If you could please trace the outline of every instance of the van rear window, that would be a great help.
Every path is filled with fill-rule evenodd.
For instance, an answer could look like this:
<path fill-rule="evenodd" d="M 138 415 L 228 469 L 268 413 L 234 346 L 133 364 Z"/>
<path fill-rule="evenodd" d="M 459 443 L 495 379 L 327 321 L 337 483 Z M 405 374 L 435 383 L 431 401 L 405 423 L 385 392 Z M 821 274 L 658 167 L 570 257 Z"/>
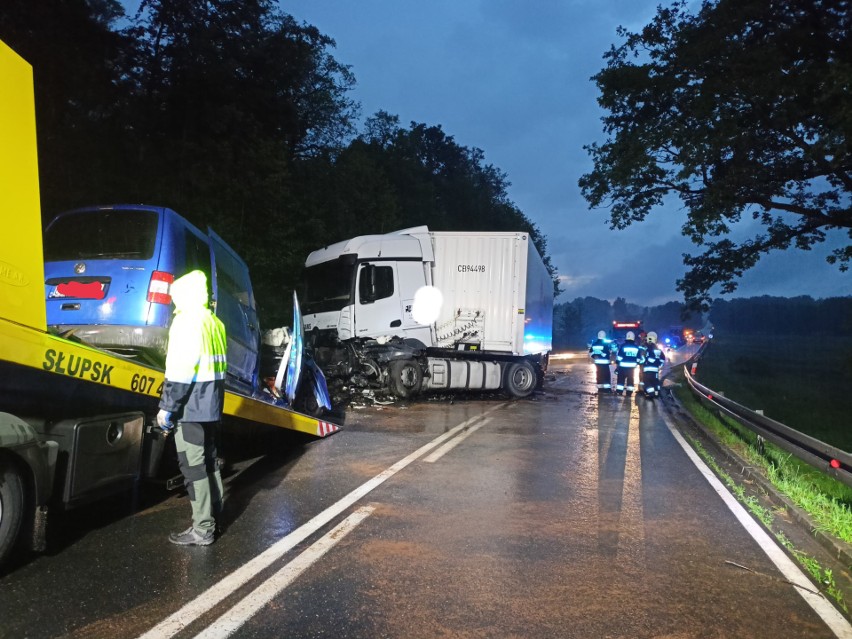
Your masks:
<path fill-rule="evenodd" d="M 67 214 L 55 219 L 46 230 L 44 238 L 44 261 L 64 261 L 88 259 L 150 259 L 153 255 L 157 234 L 158 212 L 145 210 L 93 210 Z"/>

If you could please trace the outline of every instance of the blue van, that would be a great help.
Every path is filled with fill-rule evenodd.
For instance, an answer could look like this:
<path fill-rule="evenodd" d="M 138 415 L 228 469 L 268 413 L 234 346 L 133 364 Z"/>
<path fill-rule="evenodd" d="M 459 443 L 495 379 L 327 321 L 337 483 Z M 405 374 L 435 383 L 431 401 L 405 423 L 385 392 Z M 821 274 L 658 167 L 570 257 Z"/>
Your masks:
<path fill-rule="evenodd" d="M 160 368 L 164 366 L 172 309 L 169 285 L 177 278 L 195 269 L 205 271 L 211 288 L 211 307 L 226 326 L 228 341 L 228 359 L 230 380 L 254 385 L 256 381 L 260 335 L 255 302 L 247 265 L 229 246 L 210 229 L 205 234 L 170 208 L 142 205 L 113 205 L 82 208 L 60 213 L 47 226 L 44 237 L 45 287 L 48 327 L 53 332 Z"/>

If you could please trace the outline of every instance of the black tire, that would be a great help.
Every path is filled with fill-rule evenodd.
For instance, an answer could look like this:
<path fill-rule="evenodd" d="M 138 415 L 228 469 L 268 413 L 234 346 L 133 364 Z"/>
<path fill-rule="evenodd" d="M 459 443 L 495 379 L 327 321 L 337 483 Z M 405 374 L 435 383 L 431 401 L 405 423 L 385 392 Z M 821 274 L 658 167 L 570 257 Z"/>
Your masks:
<path fill-rule="evenodd" d="M 389 363 L 389 384 L 391 392 L 396 396 L 400 398 L 410 398 L 415 396 L 421 391 L 423 380 L 423 372 L 420 364 L 417 360 L 411 359 L 398 359 Z"/>
<path fill-rule="evenodd" d="M 503 390 L 509 397 L 518 399 L 527 397 L 535 390 L 538 380 L 538 378 L 535 366 L 529 360 L 521 360 L 521 361 L 509 364 L 506 368 L 503 380 Z"/>
<path fill-rule="evenodd" d="M 24 485 L 20 474 L 16 468 L 10 464 L 7 459 L 0 458 L 0 566 L 6 561 L 16 545 L 23 521 L 24 501 Z"/>

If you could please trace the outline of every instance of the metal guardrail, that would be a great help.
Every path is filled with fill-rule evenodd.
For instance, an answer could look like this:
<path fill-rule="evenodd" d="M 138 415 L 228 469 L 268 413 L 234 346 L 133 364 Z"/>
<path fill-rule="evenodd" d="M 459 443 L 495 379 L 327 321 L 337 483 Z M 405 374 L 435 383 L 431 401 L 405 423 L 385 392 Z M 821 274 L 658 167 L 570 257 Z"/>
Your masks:
<path fill-rule="evenodd" d="M 703 347 L 683 365 L 686 379 L 691 389 L 705 403 L 711 404 L 749 430 L 808 464 L 852 488 L 852 454 L 831 446 L 817 439 L 793 429 L 739 404 L 725 397 L 721 394 L 697 382 L 688 365 L 697 361 L 703 351 Z"/>

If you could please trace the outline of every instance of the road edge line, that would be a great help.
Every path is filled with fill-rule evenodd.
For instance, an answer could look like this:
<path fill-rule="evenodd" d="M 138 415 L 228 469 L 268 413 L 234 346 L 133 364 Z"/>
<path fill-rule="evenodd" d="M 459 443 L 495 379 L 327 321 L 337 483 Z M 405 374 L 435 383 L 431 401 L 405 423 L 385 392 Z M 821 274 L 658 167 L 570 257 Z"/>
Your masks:
<path fill-rule="evenodd" d="M 744 528 L 760 547 L 785 578 L 839 639 L 852 639 L 852 624 L 821 594 L 813 594 L 819 590 L 799 567 L 751 516 L 689 444 L 673 424 L 667 415 L 663 415 L 664 423 L 692 462 Z"/>

